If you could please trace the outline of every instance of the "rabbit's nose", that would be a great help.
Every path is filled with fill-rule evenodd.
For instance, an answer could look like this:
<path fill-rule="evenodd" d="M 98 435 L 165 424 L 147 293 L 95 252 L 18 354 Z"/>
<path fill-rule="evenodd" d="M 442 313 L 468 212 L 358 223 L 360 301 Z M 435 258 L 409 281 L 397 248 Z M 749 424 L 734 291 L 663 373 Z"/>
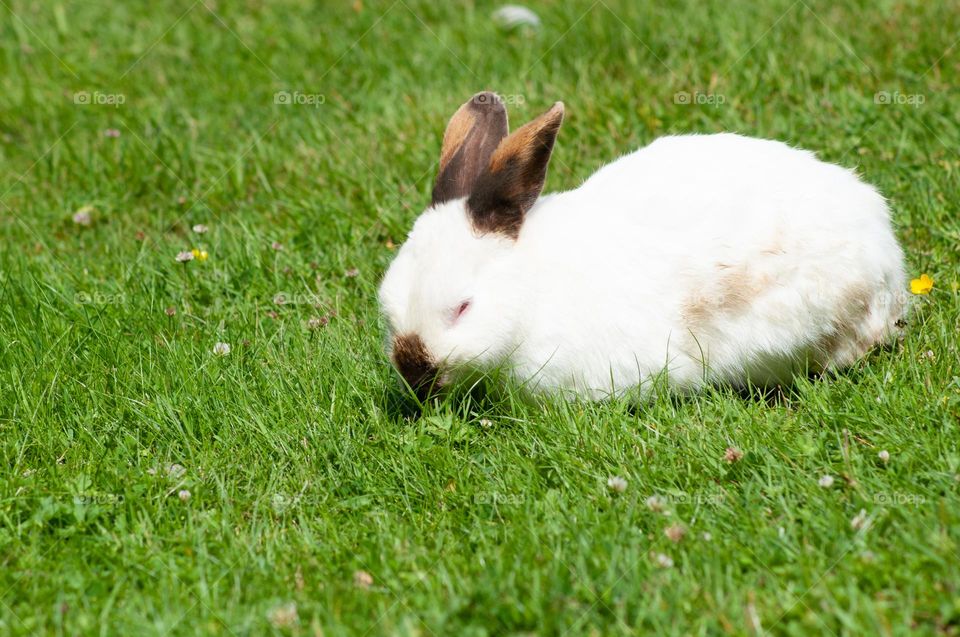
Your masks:
<path fill-rule="evenodd" d="M 422 339 L 417 334 L 407 334 L 394 337 L 392 357 L 394 363 L 400 374 L 421 400 L 427 398 L 432 390 L 436 388 L 439 369 L 433 362 Z"/>

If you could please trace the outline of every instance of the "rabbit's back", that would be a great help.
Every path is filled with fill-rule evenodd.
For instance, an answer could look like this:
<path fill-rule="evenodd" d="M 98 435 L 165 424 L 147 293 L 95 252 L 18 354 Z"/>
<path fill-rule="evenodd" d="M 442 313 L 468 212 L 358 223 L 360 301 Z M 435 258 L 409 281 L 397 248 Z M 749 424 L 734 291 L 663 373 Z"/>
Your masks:
<path fill-rule="evenodd" d="M 536 371 L 543 385 L 596 393 L 624 390 L 667 369 L 666 377 L 674 387 L 694 387 L 709 381 L 772 383 L 785 381 L 799 370 L 849 364 L 890 335 L 903 310 L 904 276 L 901 251 L 892 232 L 887 205 L 881 196 L 847 169 L 817 160 L 813 154 L 776 142 L 725 134 L 667 137 L 603 167 L 575 191 L 541 199 L 531 212 L 520 240 L 539 274 L 526 281 L 530 315 L 524 341 L 516 353 L 521 373 Z"/>

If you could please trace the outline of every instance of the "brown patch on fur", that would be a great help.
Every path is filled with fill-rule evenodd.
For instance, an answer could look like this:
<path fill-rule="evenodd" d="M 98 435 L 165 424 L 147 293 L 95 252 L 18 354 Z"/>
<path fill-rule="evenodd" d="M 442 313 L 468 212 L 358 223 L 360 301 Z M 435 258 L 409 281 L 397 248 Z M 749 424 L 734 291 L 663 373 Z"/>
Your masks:
<path fill-rule="evenodd" d="M 432 360 L 421 338 L 414 334 L 397 335 L 393 340 L 392 358 L 396 367 L 404 379 L 420 398 L 425 398 L 435 383 L 438 373 L 438 369 Z"/>
<path fill-rule="evenodd" d="M 882 338 L 882 334 L 868 335 L 863 334 L 863 327 L 871 311 L 871 297 L 868 292 L 858 289 L 849 289 L 842 295 L 847 301 L 832 322 L 830 329 L 817 340 L 814 346 L 816 364 L 822 371 L 831 366 L 845 366 L 853 363 L 878 343 Z"/>
<path fill-rule="evenodd" d="M 502 140 L 490 158 L 488 167 L 480 176 L 467 202 L 467 208 L 476 229 L 482 233 L 500 233 L 514 239 L 518 236 L 524 215 L 536 201 L 543 187 L 551 154 L 564 114 L 563 102 L 557 102 L 550 110 L 522 127 Z"/>
<path fill-rule="evenodd" d="M 736 314 L 746 311 L 756 298 L 762 294 L 769 284 L 769 276 L 754 274 L 747 265 L 734 266 L 718 262 L 715 267 L 723 273 L 714 285 L 687 299 L 681 307 L 682 316 L 688 328 L 697 332 L 705 328 L 715 316 Z"/>
<path fill-rule="evenodd" d="M 475 95 L 460 107 L 450 120 L 445 131 L 441 151 L 440 165 L 432 196 L 432 205 L 469 195 L 478 177 L 485 168 L 498 145 L 508 134 L 508 122 L 506 109 L 501 99 L 492 92 L 483 92 Z"/>
<path fill-rule="evenodd" d="M 767 248 L 761 250 L 760 254 L 767 256 L 778 256 L 787 253 L 784 247 L 783 234 L 783 230 L 777 230 L 774 234 L 769 243 Z"/>

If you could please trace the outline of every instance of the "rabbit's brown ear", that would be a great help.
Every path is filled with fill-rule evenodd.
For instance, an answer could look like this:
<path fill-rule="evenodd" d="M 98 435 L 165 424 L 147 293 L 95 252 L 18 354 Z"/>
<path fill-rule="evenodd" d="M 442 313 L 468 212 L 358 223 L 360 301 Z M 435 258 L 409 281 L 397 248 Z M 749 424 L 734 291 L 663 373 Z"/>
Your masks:
<path fill-rule="evenodd" d="M 564 114 L 564 104 L 558 101 L 544 114 L 514 132 L 501 142 L 491 157 L 488 165 L 474 185 L 467 203 L 467 208 L 475 227 L 481 232 L 497 232 L 514 239 L 518 236 L 524 215 L 535 202 L 543 187 L 550 157 Z"/>
<path fill-rule="evenodd" d="M 482 92 L 476 94 L 459 108 L 448 123 L 443 140 L 439 170 L 432 194 L 432 205 L 469 195 L 482 171 L 486 168 L 497 146 L 508 134 L 508 119 L 506 109 L 501 99 L 493 92 Z"/>

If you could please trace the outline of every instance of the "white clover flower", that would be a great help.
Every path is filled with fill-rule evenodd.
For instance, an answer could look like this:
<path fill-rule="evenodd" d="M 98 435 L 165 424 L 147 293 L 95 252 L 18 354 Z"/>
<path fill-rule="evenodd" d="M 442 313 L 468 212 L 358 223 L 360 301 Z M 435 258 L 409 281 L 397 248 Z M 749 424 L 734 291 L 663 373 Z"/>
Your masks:
<path fill-rule="evenodd" d="M 500 28 L 508 31 L 520 28 L 528 28 L 534 30 L 538 29 L 541 23 L 540 18 L 532 11 L 528 8 L 520 5 L 504 5 L 492 13 L 492 18 L 495 24 Z"/>
<path fill-rule="evenodd" d="M 610 476 L 607 481 L 607 487 L 612 491 L 618 493 L 623 493 L 626 489 L 628 485 L 627 481 L 623 478 L 618 476 Z"/>
<path fill-rule="evenodd" d="M 741 460 L 744 455 L 742 451 L 734 447 L 727 447 L 723 459 L 724 461 L 731 464 L 735 463 Z"/>
<path fill-rule="evenodd" d="M 857 515 L 851 520 L 851 526 L 854 530 L 858 530 L 865 529 L 869 526 L 869 519 L 867 513 L 865 509 L 861 509 Z"/>
<path fill-rule="evenodd" d="M 180 251 L 176 257 L 176 261 L 180 263 L 185 263 L 194 260 L 194 255 L 192 251 Z"/>
<path fill-rule="evenodd" d="M 309 330 L 315 330 L 327 325 L 329 323 L 329 319 L 325 316 L 319 317 L 313 317 L 307 320 L 307 326 Z"/>
<path fill-rule="evenodd" d="M 834 483 L 834 477 L 828 474 L 823 476 L 818 480 L 818 485 L 823 488 L 830 488 Z"/>
<path fill-rule="evenodd" d="M 277 629 L 294 629 L 299 623 L 299 618 L 297 610 L 297 606 L 295 602 L 282 604 L 269 611 L 268 616 L 268 620 L 273 627 Z"/>
<path fill-rule="evenodd" d="M 231 347 L 229 343 L 223 342 L 216 342 L 212 350 L 215 355 L 223 357 L 229 355 L 231 351 Z"/>
<path fill-rule="evenodd" d="M 91 205 L 85 205 L 79 209 L 73 214 L 72 219 L 75 224 L 83 226 L 89 226 L 92 222 L 92 213 L 94 209 Z"/>
<path fill-rule="evenodd" d="M 648 509 L 654 512 L 662 512 L 665 510 L 666 504 L 663 498 L 657 495 L 652 495 L 646 499 L 645 503 Z"/>
<path fill-rule="evenodd" d="M 374 581 L 372 575 L 367 572 L 362 570 L 354 571 L 353 577 L 354 585 L 360 588 L 367 589 L 371 587 Z"/>
<path fill-rule="evenodd" d="M 673 559 L 669 556 L 663 553 L 658 553 L 653 556 L 653 559 L 656 565 L 662 568 L 671 568 L 675 565 Z"/>
<path fill-rule="evenodd" d="M 664 530 L 664 535 L 670 540 L 675 543 L 682 541 L 686 534 L 687 530 L 683 525 L 678 523 L 679 524 L 674 524 L 668 527 Z"/>

